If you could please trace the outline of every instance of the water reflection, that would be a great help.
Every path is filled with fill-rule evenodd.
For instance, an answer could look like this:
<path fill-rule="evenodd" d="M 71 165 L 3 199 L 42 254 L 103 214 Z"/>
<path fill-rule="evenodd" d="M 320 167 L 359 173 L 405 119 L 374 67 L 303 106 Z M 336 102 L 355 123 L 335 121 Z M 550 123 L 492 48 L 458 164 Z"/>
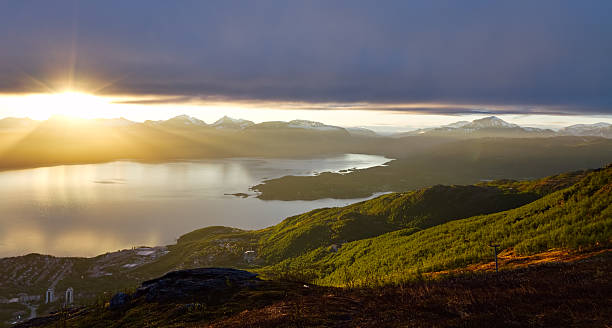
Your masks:
<path fill-rule="evenodd" d="M 57 255 L 89 256 L 139 245 L 160 245 L 172 243 L 180 235 L 198 228 L 211 225 L 223 225 L 249 229 L 260 228 L 274 224 L 286 217 L 316 208 L 343 205 L 352 201 L 327 199 L 315 201 L 264 201 L 254 198 L 240 198 L 223 194 L 248 192 L 248 188 L 266 178 L 278 177 L 289 174 L 306 175 L 327 171 L 337 171 L 349 168 L 364 168 L 383 164 L 389 160 L 380 156 L 348 154 L 336 157 L 298 160 L 240 158 L 220 160 L 150 164 L 121 161 L 101 164 L 61 166 L 0 172 L 0 257 L 18 255 L 34 252 Z"/>

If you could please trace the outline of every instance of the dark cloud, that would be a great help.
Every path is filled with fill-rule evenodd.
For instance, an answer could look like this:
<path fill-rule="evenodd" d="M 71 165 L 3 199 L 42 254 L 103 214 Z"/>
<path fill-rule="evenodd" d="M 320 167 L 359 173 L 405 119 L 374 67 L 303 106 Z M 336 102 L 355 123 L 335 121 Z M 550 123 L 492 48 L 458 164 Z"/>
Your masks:
<path fill-rule="evenodd" d="M 112 103 L 121 104 L 128 104 L 149 105 L 172 104 L 190 103 L 198 100 L 200 98 L 196 98 L 189 96 L 175 96 L 173 97 L 151 98 L 142 98 L 131 100 L 127 100 L 115 101 Z"/>
<path fill-rule="evenodd" d="M 469 112 L 496 106 L 515 106 L 514 112 L 612 113 L 612 22 L 609 18 L 612 2 L 607 0 L 577 1 L 508 1 L 503 3 L 486 1 L 182 1 L 145 0 L 138 1 L 5 1 L 0 4 L 0 92 L 44 91 L 63 88 L 71 79 L 74 86 L 103 93 L 165 95 L 183 100 L 219 97 L 228 99 L 270 101 L 403 103 L 441 103 L 458 104 L 456 110 L 466 107 Z M 424 107 L 424 111 L 441 111 Z"/>
<path fill-rule="evenodd" d="M 584 113 L 584 111 L 572 108 L 526 108 L 518 106 L 507 109 L 499 109 L 480 107 L 476 106 L 472 107 L 459 107 L 451 106 L 449 107 L 429 107 L 413 108 L 407 109 L 403 108 L 391 109 L 387 108 L 384 110 L 392 110 L 404 112 L 423 114 L 455 115 L 475 114 L 484 115 L 559 115 L 563 116 L 568 115 L 574 115 Z"/>

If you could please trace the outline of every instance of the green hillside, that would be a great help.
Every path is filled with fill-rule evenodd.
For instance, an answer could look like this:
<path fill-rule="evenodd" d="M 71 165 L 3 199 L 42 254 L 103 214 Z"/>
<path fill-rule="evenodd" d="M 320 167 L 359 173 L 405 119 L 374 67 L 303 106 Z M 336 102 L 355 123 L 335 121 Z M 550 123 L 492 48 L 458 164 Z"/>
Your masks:
<path fill-rule="evenodd" d="M 320 209 L 289 218 L 263 232 L 260 244 L 260 256 L 270 263 L 296 256 L 321 246 L 327 246 L 376 236 L 389 232 L 409 227 L 423 229 L 449 221 L 486 213 L 492 213 L 520 206 L 539 198 L 537 194 L 530 192 L 520 192 L 488 186 L 436 186 L 412 192 L 386 194 L 374 199 L 339 208 L 330 208 Z"/>
<path fill-rule="evenodd" d="M 437 186 L 409 192 L 386 194 L 373 199 L 349 205 L 344 207 L 319 209 L 285 219 L 277 225 L 257 231 L 248 231 L 225 227 L 208 227 L 197 230 L 182 236 L 175 245 L 168 246 L 170 253 L 156 262 L 137 268 L 134 273 L 144 277 L 161 274 L 176 268 L 187 268 L 207 266 L 225 266 L 243 268 L 255 268 L 265 265 L 274 264 L 286 259 L 302 255 L 314 249 L 377 236 L 390 232 L 406 228 L 425 229 L 452 220 L 465 218 L 476 215 L 497 212 L 518 207 L 529 203 L 548 193 L 575 183 L 588 173 L 581 171 L 530 181 L 516 181 L 506 180 L 486 183 L 476 186 Z M 243 254 L 249 250 L 256 251 L 257 258 L 252 261 L 245 261 Z"/>
<path fill-rule="evenodd" d="M 301 276 L 310 276 L 314 282 L 327 285 L 344 285 L 348 283 L 379 283 L 392 282 L 424 272 L 464 267 L 470 264 L 491 260 L 492 252 L 488 245 L 492 243 L 500 244 L 502 249 L 514 248 L 520 254 L 532 254 L 554 248 L 567 248 L 576 249 L 598 247 L 609 247 L 612 242 L 612 165 L 589 174 L 576 184 L 568 188 L 554 192 L 529 204 L 511 210 L 453 221 L 423 230 L 409 228 L 387 233 L 377 237 L 346 243 L 338 251 L 325 247 L 321 247 L 302 256 L 286 260 L 279 264 L 269 268 L 264 272 L 301 272 Z"/>

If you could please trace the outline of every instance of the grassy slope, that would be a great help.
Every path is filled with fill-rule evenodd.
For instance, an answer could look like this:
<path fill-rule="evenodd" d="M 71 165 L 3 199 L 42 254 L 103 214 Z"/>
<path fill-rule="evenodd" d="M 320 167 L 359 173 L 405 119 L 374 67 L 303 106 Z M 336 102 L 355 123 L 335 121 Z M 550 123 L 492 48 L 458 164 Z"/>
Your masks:
<path fill-rule="evenodd" d="M 270 282 L 270 288 L 258 291 L 243 291 L 230 301 L 220 305 L 207 305 L 206 295 L 187 304 L 183 302 L 156 303 L 138 302 L 128 309 L 111 311 L 99 306 L 86 308 L 39 319 L 19 326 L 19 328 L 34 327 L 266 327 L 477 327 L 604 327 L 612 320 L 612 287 L 610 274 L 612 262 L 609 253 L 574 263 L 558 263 L 492 273 L 463 274 L 442 279 L 414 281 L 391 286 L 343 289 L 315 287 L 303 288 L 301 284 Z"/>
<path fill-rule="evenodd" d="M 562 327 L 604 327 L 612 321 L 612 279 L 606 274 L 611 269 L 609 256 L 599 259 L 592 259 L 574 264 L 544 265 L 525 269 L 504 271 L 499 273 L 473 274 L 462 275 L 434 281 L 414 281 L 399 285 L 371 288 L 338 289 L 327 291 L 321 294 L 286 300 L 263 308 L 257 308 L 217 320 L 212 326 L 216 328 L 245 326 L 252 327 L 303 327 L 316 326 L 339 327 Z"/>
<path fill-rule="evenodd" d="M 376 236 L 407 227 L 423 229 L 452 220 L 469 217 L 477 214 L 492 213 L 524 205 L 538 198 L 537 194 L 530 192 L 518 192 L 485 186 L 435 186 L 433 187 L 411 192 L 387 194 L 374 199 L 339 208 L 320 209 L 289 218 L 263 232 L 260 242 L 260 255 L 269 263 L 296 256 L 321 246 L 327 246 Z M 439 206 L 442 202 L 446 206 Z"/>
<path fill-rule="evenodd" d="M 203 267 L 232 267 L 247 268 L 250 266 L 243 260 L 243 255 L 246 250 L 251 250 L 257 243 L 257 232 L 240 230 L 240 229 L 218 226 L 213 226 L 196 230 L 180 237 L 175 245 L 168 246 L 170 253 L 159 260 L 153 263 L 145 265 L 134 270 L 134 274 L 145 279 L 149 279 L 175 269 Z"/>
<path fill-rule="evenodd" d="M 343 207 L 318 209 L 286 219 L 277 225 L 259 231 L 243 231 L 238 229 L 221 227 L 209 227 L 197 230 L 181 237 L 175 245 L 169 247 L 171 252 L 159 262 L 143 267 L 139 271 L 161 274 L 172 267 L 190 267 L 212 265 L 222 265 L 245 268 L 254 267 L 243 262 L 242 255 L 245 250 L 257 250 L 259 258 L 258 264 L 272 264 L 282 260 L 300 255 L 319 247 L 368 238 L 404 228 L 414 228 L 423 229 L 456 219 L 466 218 L 474 215 L 498 212 L 526 204 L 546 194 L 575 183 L 588 173 L 581 171 L 530 181 L 515 181 L 507 180 L 474 186 L 436 186 L 412 192 L 393 193 Z"/>
<path fill-rule="evenodd" d="M 324 246 L 302 256 L 287 260 L 269 269 L 278 272 L 293 270 L 308 274 L 317 283 L 331 285 L 342 285 L 350 283 L 368 283 L 374 281 L 395 281 L 422 272 L 461 267 L 491 258 L 492 249 L 487 246 L 492 243 L 500 244 L 502 249 L 514 248 L 518 254 L 530 254 L 553 248 L 609 247 L 612 242 L 612 165 L 607 168 L 591 173 L 575 185 L 555 192 L 524 206 L 503 212 L 457 220 L 423 230 L 405 229 L 389 233 L 373 238 L 352 242 L 344 245 L 337 253 Z"/>
<path fill-rule="evenodd" d="M 140 273 L 143 277 L 162 274 L 171 269 L 207 266 L 224 266 L 244 268 L 252 268 L 264 264 L 273 264 L 283 260 L 300 255 L 319 247 L 368 238 L 404 228 L 424 229 L 451 220 L 464 218 L 479 214 L 492 213 L 524 205 L 555 189 L 574 183 L 586 173 L 578 172 L 528 182 L 504 181 L 495 186 L 436 186 L 412 192 L 386 194 L 374 199 L 338 208 L 323 208 L 289 218 L 274 226 L 256 231 L 244 231 L 239 229 L 223 227 L 209 227 L 197 230 L 181 237 L 175 245 L 169 246 L 170 253 L 154 263 L 146 265 L 135 270 L 136 274 Z M 245 250 L 256 250 L 259 257 L 255 263 L 246 263 L 242 257 Z M 522 190 L 515 187 L 519 184 L 523 185 Z"/>

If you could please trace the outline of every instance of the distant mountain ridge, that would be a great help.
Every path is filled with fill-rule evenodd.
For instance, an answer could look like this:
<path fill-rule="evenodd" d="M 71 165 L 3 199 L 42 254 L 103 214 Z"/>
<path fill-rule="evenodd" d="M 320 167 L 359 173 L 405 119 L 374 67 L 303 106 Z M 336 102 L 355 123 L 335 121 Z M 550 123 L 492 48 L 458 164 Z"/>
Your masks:
<path fill-rule="evenodd" d="M 438 127 L 420 129 L 413 131 L 396 134 L 395 137 L 416 136 L 434 136 L 457 137 L 542 137 L 565 136 L 596 136 L 608 138 L 612 138 L 612 124 L 602 122 L 593 124 L 579 124 L 566 127 L 555 132 L 551 129 L 544 129 L 529 127 L 523 127 L 519 125 L 507 122 L 495 116 L 491 116 L 471 121 L 460 121 Z"/>
<path fill-rule="evenodd" d="M 133 125 L 138 123 L 125 119 L 127 118 L 121 117 L 120 118 L 104 119 L 95 119 L 95 122 L 108 126 L 128 126 Z"/>
<path fill-rule="evenodd" d="M 171 127 L 179 127 L 198 126 L 205 127 L 209 125 L 207 123 L 199 119 L 183 114 L 166 120 L 152 121 L 148 120 L 143 123 L 146 125 L 160 126 Z M 136 122 L 132 122 L 136 124 Z"/>
<path fill-rule="evenodd" d="M 603 122 L 591 124 L 580 124 L 569 126 L 560 130 L 559 133 L 566 135 L 581 136 L 598 136 L 608 138 L 612 138 L 612 124 Z"/>
<path fill-rule="evenodd" d="M 256 124 L 252 121 L 243 119 L 238 119 L 227 116 L 222 117 L 213 123 L 209 124 L 197 118 L 186 115 L 180 115 L 167 120 L 153 121 L 145 121 L 145 124 L 149 125 L 174 128 L 203 127 L 207 127 L 222 130 L 246 130 L 250 128 L 257 129 L 271 129 L 275 128 L 292 129 L 298 129 L 324 131 L 346 132 L 351 135 L 356 136 L 379 136 L 375 131 L 363 128 L 345 128 L 337 126 L 329 125 L 319 122 L 307 120 L 302 120 L 298 119 L 287 122 L 283 121 L 268 121 Z M 137 124 L 135 121 L 131 123 Z"/>
<path fill-rule="evenodd" d="M 505 121 L 495 116 L 491 116 L 471 121 L 460 121 L 438 127 L 418 129 L 413 131 L 397 133 L 391 136 L 396 138 L 411 136 L 427 136 L 473 138 L 484 137 L 543 137 L 566 136 L 590 136 L 612 138 L 612 124 L 605 122 L 590 124 L 578 124 L 565 127 L 557 131 L 531 127 L 525 127 Z M 378 133 L 369 129 L 358 127 L 341 127 L 314 121 L 296 119 L 288 122 L 282 121 L 269 121 L 258 123 L 248 120 L 224 116 L 213 123 L 209 124 L 195 117 L 183 114 L 169 119 L 156 121 L 148 120 L 141 124 L 146 125 L 178 129 L 183 128 L 212 128 L 230 131 L 234 130 L 283 128 L 287 129 L 291 128 L 298 129 L 325 131 L 346 131 L 350 136 L 369 137 L 381 137 Z M 26 118 L 9 118 L 0 119 L 0 130 L 30 128 L 41 122 Z M 100 125 L 115 127 L 137 125 L 142 123 L 132 121 L 122 118 L 83 120 L 102 124 Z M 49 120 L 58 120 L 56 117 Z"/>
<path fill-rule="evenodd" d="M 419 135 L 424 136 L 463 137 L 546 137 L 555 136 L 556 134 L 553 130 L 524 127 L 508 122 L 494 116 L 490 116 L 470 122 L 466 121 L 461 121 L 439 127 L 420 129 L 396 135 L 400 137 L 409 136 L 415 136 Z"/>
<path fill-rule="evenodd" d="M 240 119 L 236 119 L 226 116 L 224 116 L 218 120 L 211 125 L 213 127 L 219 129 L 243 129 L 254 125 L 254 122 L 248 120 Z"/>

